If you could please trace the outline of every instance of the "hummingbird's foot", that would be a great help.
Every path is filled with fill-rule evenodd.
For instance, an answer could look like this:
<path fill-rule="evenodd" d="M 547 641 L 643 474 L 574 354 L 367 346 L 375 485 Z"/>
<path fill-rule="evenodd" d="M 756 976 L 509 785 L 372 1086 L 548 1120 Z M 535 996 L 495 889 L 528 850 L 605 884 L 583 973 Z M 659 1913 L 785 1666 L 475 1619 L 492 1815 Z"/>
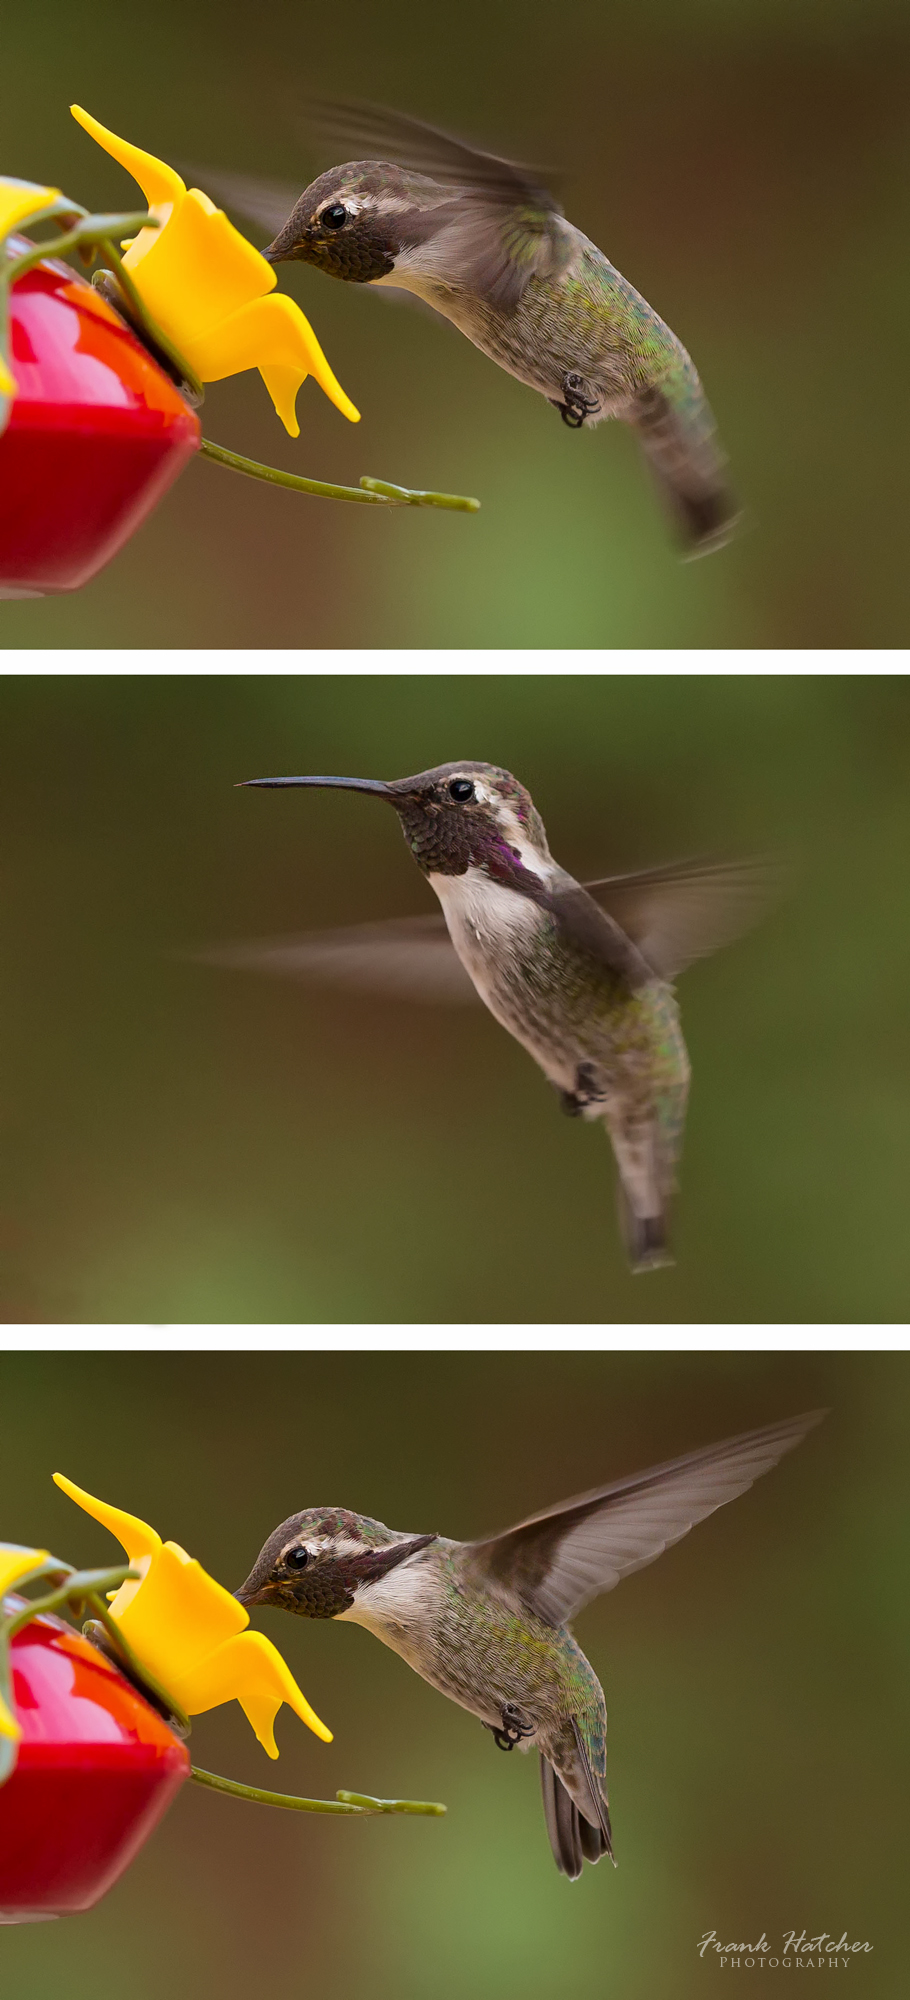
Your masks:
<path fill-rule="evenodd" d="M 582 1116 L 593 1106 L 601 1106 L 606 1100 L 599 1082 L 596 1066 L 588 1061 L 577 1065 L 574 1090 L 568 1091 L 560 1091 L 561 1106 L 566 1115 L 575 1117 Z"/>
<path fill-rule="evenodd" d="M 536 1723 L 529 1721 L 517 1705 L 512 1703 L 505 1703 L 501 1711 L 502 1725 L 500 1729 L 490 1726 L 497 1746 L 504 1751 L 511 1751 L 523 1738 L 534 1735 Z"/>
<path fill-rule="evenodd" d="M 599 408 L 600 398 L 590 394 L 591 386 L 577 371 L 570 371 L 563 379 L 563 402 L 555 404 L 564 422 L 569 428 L 580 428 L 585 422 L 586 418 Z"/>

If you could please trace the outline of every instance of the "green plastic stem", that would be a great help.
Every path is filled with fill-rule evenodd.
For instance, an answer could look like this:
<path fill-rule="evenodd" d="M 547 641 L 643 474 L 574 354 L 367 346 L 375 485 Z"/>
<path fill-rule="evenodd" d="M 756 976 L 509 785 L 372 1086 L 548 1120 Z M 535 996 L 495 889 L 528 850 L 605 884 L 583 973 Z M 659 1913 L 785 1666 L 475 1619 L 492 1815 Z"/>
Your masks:
<path fill-rule="evenodd" d="M 436 1802 L 419 1802 L 407 1800 L 384 1800 L 346 1790 L 339 1790 L 336 1794 L 336 1799 L 365 1811 L 374 1812 L 406 1814 L 415 1814 L 425 1816 L 444 1816 L 447 1811 L 446 1805 Z"/>
<path fill-rule="evenodd" d="M 265 482 L 321 497 L 372 504 L 388 504 L 385 496 L 355 488 L 321 482 L 282 471 L 247 458 L 218 445 L 209 439 L 203 437 L 200 447 L 202 455 L 234 471 Z"/>
<path fill-rule="evenodd" d="M 338 1791 L 335 1801 L 310 1799 L 278 1793 L 229 1780 L 193 1765 L 190 1776 L 197 1783 L 231 1796 L 284 1809 L 335 1815 L 363 1815 L 386 1813 L 407 1813 L 428 1816 L 445 1815 L 446 1807 L 436 1803 L 379 1799 L 357 1793 Z"/>
<path fill-rule="evenodd" d="M 37 244 L 17 258 L 8 261 L 4 276 L 6 284 L 11 287 L 29 268 L 48 258 L 65 256 L 70 250 L 86 248 L 97 249 L 107 245 L 111 232 L 136 234 L 143 227 L 159 227 L 157 219 L 145 213 L 109 214 L 102 216 L 82 216 L 70 230 L 58 237 Z M 28 218 L 31 227 L 39 218 Z"/>
<path fill-rule="evenodd" d="M 43 1597 L 29 1601 L 23 1608 L 0 1623 L 0 1647 L 8 1643 L 23 1626 L 35 1617 L 49 1613 L 68 1603 L 82 1603 L 99 1590 L 116 1589 L 125 1581 L 139 1578 L 127 1565 L 116 1568 L 78 1572 L 72 1570 L 62 1585 Z M 16 1581 L 25 1582 L 44 1572 L 45 1566 Z"/>
<path fill-rule="evenodd" d="M 480 510 L 481 502 L 476 498 L 405 488 L 365 475 L 360 479 L 360 487 L 402 504 L 434 507 L 460 511 L 475 512 Z"/>
<path fill-rule="evenodd" d="M 234 453 L 204 437 L 200 447 L 201 453 L 212 460 L 244 475 L 293 490 L 333 499 L 383 505 L 435 506 L 472 512 L 479 510 L 480 502 L 466 497 L 420 492 L 363 476 L 357 488 L 320 482 L 282 471 Z"/>

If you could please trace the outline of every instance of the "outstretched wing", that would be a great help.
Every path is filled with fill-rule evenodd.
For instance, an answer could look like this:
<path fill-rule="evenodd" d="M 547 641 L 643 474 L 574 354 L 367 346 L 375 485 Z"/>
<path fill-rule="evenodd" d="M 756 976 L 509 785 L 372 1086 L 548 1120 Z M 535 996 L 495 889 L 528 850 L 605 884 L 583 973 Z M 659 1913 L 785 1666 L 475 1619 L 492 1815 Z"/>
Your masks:
<path fill-rule="evenodd" d="M 695 861 L 587 883 L 588 894 L 611 916 L 661 979 L 672 979 L 695 959 L 718 949 L 757 922 L 783 884 L 782 866 L 765 859 L 724 863 Z"/>
<path fill-rule="evenodd" d="M 648 1564 L 716 1509 L 741 1494 L 824 1418 L 822 1409 L 746 1433 L 578 1497 L 522 1523 L 498 1536 L 469 1545 L 471 1557 L 484 1573 L 514 1591 L 533 1612 L 554 1626 L 569 1621 L 592 1597 L 612 1589 L 622 1577 Z"/>
<path fill-rule="evenodd" d="M 463 140 L 418 120 L 373 105 L 319 102 L 306 107 L 307 122 L 341 158 L 386 161 L 423 174 L 452 190 L 453 199 L 445 220 L 445 271 L 450 280 L 476 289 L 506 311 L 515 309 L 531 276 L 548 276 L 566 267 L 575 253 L 575 238 L 539 169 L 486 152 Z M 434 234 L 440 231 L 441 213 L 437 206 L 431 218 Z"/>
<path fill-rule="evenodd" d="M 433 914 L 308 934 L 277 937 L 219 946 L 193 955 L 199 962 L 261 972 L 404 999 L 460 1004 L 478 999 L 476 991 L 454 950 L 442 914 Z"/>

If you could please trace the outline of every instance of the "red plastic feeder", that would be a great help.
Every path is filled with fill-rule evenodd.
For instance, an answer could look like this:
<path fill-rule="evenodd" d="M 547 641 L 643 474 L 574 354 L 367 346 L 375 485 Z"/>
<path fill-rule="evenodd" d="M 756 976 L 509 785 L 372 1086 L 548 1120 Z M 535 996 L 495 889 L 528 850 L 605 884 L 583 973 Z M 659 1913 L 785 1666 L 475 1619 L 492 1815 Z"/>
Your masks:
<path fill-rule="evenodd" d="M 31 269 L 13 286 L 10 302 L 10 362 L 18 387 L 7 428 L 0 438 L 0 595 L 38 595 L 77 589 L 110 560 L 171 486 L 201 441 L 201 424 L 171 381 L 106 301 L 62 262 L 45 261 Z M 10 247 L 30 248 L 23 238 Z"/>
<path fill-rule="evenodd" d="M 14 1709 L 23 1732 L 14 1773 L 0 1789 L 0 1922 L 32 1921 L 84 1910 L 95 1904 L 121 1875 L 162 1817 L 191 1769 L 188 1752 L 158 1714 L 91 1644 L 53 1616 L 37 1616 L 11 1639 Z"/>

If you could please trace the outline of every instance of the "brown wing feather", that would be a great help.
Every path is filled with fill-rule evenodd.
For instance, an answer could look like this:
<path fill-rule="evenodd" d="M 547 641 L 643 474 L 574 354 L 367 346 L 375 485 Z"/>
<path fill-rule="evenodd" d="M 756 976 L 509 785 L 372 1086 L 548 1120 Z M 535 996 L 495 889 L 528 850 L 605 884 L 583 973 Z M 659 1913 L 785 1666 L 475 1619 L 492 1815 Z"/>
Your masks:
<path fill-rule="evenodd" d="M 349 157 L 383 159 L 460 188 L 473 190 L 506 207 L 530 202 L 556 215 L 562 212 L 545 184 L 543 171 L 531 165 L 497 156 L 426 122 L 373 104 L 320 100 L 306 106 L 306 120 L 328 146 L 355 148 Z"/>
<path fill-rule="evenodd" d="M 588 894 L 611 916 L 661 978 L 672 979 L 692 961 L 721 947 L 757 922 L 784 885 L 784 869 L 779 862 L 762 858 L 733 862 L 693 861 L 587 883 Z"/>
<path fill-rule="evenodd" d="M 406 999 L 459 1004 L 478 1000 L 474 986 L 454 951 L 442 915 L 432 914 L 315 933 L 291 935 L 218 946 L 193 955 L 199 961 L 219 966 L 261 972 Z"/>
<path fill-rule="evenodd" d="M 730 1439 L 587 1493 L 528 1519 L 498 1536 L 469 1545 L 479 1569 L 514 1591 L 535 1613 L 556 1626 L 570 1620 L 592 1597 L 612 1589 L 622 1577 L 648 1564 L 712 1512 L 743 1492 L 821 1421 L 826 1411 L 813 1411 Z"/>

